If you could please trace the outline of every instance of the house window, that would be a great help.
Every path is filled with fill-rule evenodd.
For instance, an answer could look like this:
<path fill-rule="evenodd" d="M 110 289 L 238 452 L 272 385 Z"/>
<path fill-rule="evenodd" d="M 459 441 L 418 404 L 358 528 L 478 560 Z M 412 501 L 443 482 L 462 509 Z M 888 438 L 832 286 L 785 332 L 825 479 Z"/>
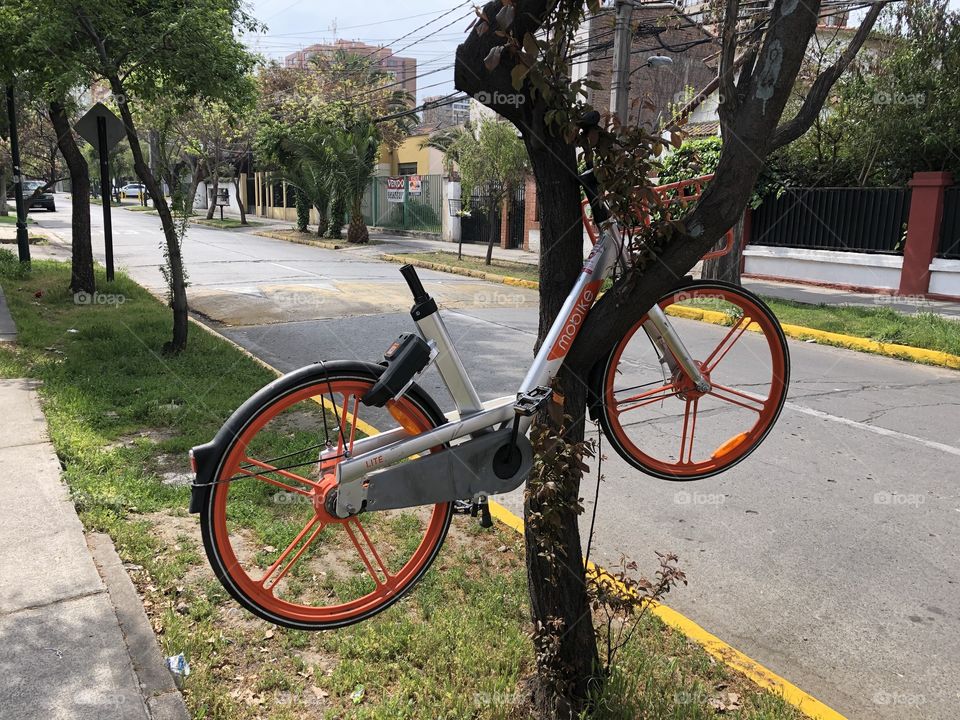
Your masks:
<path fill-rule="evenodd" d="M 398 175 L 402 176 L 409 175 L 414 175 L 418 174 L 417 169 L 417 165 L 416 161 L 411 163 L 398 163 Z"/>

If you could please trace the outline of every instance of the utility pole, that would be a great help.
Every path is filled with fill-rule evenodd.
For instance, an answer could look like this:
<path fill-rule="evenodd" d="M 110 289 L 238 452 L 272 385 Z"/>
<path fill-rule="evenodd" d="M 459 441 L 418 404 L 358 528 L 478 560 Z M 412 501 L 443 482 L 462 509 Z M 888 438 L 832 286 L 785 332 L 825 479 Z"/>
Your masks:
<path fill-rule="evenodd" d="M 630 63 L 632 40 L 632 31 L 631 24 L 634 5 L 632 0 L 617 0 L 614 33 L 613 65 L 611 85 L 610 112 L 622 123 L 626 123 L 628 110 L 630 83 Z"/>
<path fill-rule="evenodd" d="M 19 259 L 21 263 L 30 263 L 29 238 L 26 223 L 27 212 L 23 196 L 23 181 L 19 148 L 14 88 L 12 82 L 7 85 L 7 109 L 9 117 L 9 130 L 13 170 L 13 176 L 17 217 L 16 231 Z M 0 191 L 6 192 L 5 188 Z"/>

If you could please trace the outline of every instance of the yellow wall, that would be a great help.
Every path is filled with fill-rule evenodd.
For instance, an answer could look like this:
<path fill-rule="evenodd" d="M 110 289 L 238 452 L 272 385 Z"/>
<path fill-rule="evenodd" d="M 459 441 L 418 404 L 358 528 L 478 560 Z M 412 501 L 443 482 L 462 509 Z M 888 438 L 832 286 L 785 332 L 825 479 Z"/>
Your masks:
<path fill-rule="evenodd" d="M 417 162 L 417 174 L 425 175 L 430 174 L 443 174 L 443 153 L 434 148 L 426 147 L 421 148 L 421 144 L 427 140 L 430 135 L 423 134 L 409 136 L 394 152 L 382 147 L 380 152 L 379 163 L 384 171 L 388 171 L 390 175 L 396 175 L 398 171 L 398 164 Z"/>

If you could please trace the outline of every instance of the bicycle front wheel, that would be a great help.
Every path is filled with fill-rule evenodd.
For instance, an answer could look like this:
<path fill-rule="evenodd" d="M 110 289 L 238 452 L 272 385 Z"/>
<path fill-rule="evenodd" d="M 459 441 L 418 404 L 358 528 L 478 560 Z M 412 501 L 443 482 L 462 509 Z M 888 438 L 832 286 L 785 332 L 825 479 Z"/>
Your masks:
<path fill-rule="evenodd" d="M 255 614 L 278 625 L 307 630 L 329 629 L 359 622 L 389 607 L 409 590 L 433 562 L 446 536 L 452 514 L 452 503 L 357 515 L 343 520 L 333 514 L 336 467 L 362 437 L 400 427 L 414 435 L 446 421 L 434 404 L 414 385 L 400 401 L 391 401 L 385 409 L 365 407 L 360 401 L 383 369 L 366 363 L 339 363 L 283 378 L 261 403 L 247 404 L 229 424 L 240 429 L 217 465 L 216 482 L 200 515 L 204 548 L 219 580 L 235 599 Z"/>
<path fill-rule="evenodd" d="M 709 477 L 733 467 L 756 449 L 775 424 L 786 398 L 791 364 L 786 340 L 774 315 L 757 296 L 737 286 L 716 281 L 700 281 L 670 292 L 659 301 L 683 344 L 710 385 L 710 391 L 701 392 L 673 358 L 672 353 L 645 330 L 645 315 L 609 354 L 603 373 L 601 424 L 611 444 L 626 461 L 646 473 L 662 479 L 684 481 Z"/>

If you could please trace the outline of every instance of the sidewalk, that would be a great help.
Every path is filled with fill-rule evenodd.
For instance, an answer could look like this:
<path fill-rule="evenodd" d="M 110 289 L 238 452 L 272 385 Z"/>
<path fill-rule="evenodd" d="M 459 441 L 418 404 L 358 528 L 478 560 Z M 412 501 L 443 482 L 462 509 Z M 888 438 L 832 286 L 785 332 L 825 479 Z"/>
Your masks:
<path fill-rule="evenodd" d="M 861 293 L 819 286 L 767 280 L 755 280 L 745 276 L 742 283 L 745 288 L 761 295 L 810 304 L 847 305 L 880 308 L 884 307 L 905 314 L 927 312 L 960 320 L 960 302 L 943 301 L 920 298 L 904 298 L 878 293 Z M 457 243 L 384 234 L 370 235 L 382 244 L 370 249 L 380 249 L 379 253 L 450 252 L 457 253 Z M 493 258 L 536 265 L 539 259 L 536 253 L 515 249 L 504 249 L 494 246 Z M 486 257 L 486 245 L 466 243 L 463 247 L 463 254 L 478 257 Z M 699 264 L 693 270 L 694 277 L 699 277 Z"/>
<path fill-rule="evenodd" d="M 0 381 L 0 465 L 9 471 L 0 475 L 0 699 L 3 716 L 20 720 L 187 720 L 187 712 L 166 668 L 137 594 L 108 537 L 95 534 L 87 539 L 66 487 L 60 480 L 60 464 L 47 435 L 46 421 L 39 405 L 34 381 L 16 379 Z M 0 297 L 0 340 L 12 322 Z"/>

